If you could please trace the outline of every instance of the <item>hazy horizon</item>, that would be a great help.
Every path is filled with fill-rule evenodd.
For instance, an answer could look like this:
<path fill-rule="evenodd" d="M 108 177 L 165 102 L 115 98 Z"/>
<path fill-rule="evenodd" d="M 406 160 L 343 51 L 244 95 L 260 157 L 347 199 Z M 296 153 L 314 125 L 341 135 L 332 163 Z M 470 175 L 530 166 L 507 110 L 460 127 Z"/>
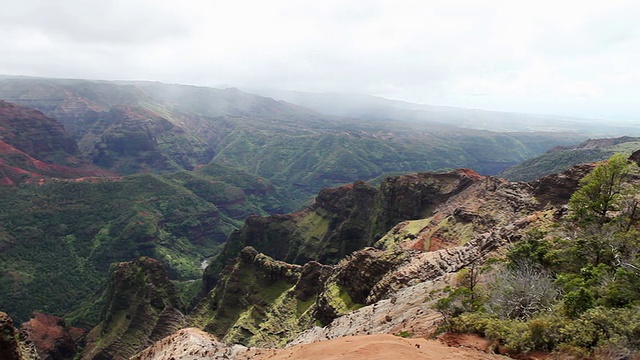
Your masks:
<path fill-rule="evenodd" d="M 101 2 L 27 0 L 19 3 L 0 0 L 10 10 L 0 14 L 1 45 L 0 73 L 9 75 L 106 80 L 138 80 L 217 87 L 265 88 L 304 92 L 364 94 L 422 104 L 536 114 L 550 114 L 595 119 L 638 120 L 640 89 L 640 23 L 634 18 L 640 11 L 640 3 L 632 1 L 540 1 L 531 3 L 491 0 L 479 3 L 474 1 L 328 1 L 322 2 L 279 0 L 268 2 L 246 1 L 192 1 L 181 3 L 145 0 Z"/>

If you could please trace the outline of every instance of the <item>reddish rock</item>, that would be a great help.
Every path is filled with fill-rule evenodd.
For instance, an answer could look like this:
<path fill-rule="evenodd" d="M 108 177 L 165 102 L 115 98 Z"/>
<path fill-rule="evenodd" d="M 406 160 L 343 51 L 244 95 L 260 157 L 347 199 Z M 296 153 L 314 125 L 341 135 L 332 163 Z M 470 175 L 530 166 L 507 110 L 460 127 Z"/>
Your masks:
<path fill-rule="evenodd" d="M 14 185 L 20 183 L 36 183 L 45 178 L 74 178 L 90 176 L 106 176 L 111 174 L 79 159 L 80 155 L 76 144 L 72 137 L 66 133 L 62 125 L 54 119 L 47 117 L 37 110 L 5 102 L 0 100 L 0 185 Z"/>
<path fill-rule="evenodd" d="M 228 260 L 234 258 L 246 246 L 253 246 L 256 250 L 276 259 L 297 264 L 304 264 L 310 261 L 318 261 L 324 264 L 335 264 L 347 255 L 371 245 L 399 222 L 411 219 L 422 219 L 433 215 L 436 208 L 472 185 L 483 181 L 484 177 L 469 169 L 461 169 L 443 173 L 416 173 L 390 177 L 384 180 L 378 189 L 362 181 L 335 188 L 325 188 L 317 195 L 315 203 L 300 213 L 289 215 L 275 215 L 267 217 L 252 216 L 247 219 L 243 228 L 231 234 L 222 254 L 205 270 L 203 294 L 208 293 L 217 283 L 219 274 Z"/>
<path fill-rule="evenodd" d="M 543 207 L 547 205 L 562 205 L 567 203 L 572 195 L 577 189 L 581 179 L 595 168 L 595 163 L 576 165 L 561 173 L 549 175 L 529 183 L 532 187 L 532 192 Z"/>
<path fill-rule="evenodd" d="M 53 360 L 72 359 L 77 349 L 76 340 L 80 338 L 84 333 L 83 329 L 73 328 L 68 328 L 64 320 L 57 317 L 37 312 L 33 312 L 33 318 L 27 322 L 22 324 L 22 329 L 26 336 L 35 346 L 37 352 L 42 360 Z"/>

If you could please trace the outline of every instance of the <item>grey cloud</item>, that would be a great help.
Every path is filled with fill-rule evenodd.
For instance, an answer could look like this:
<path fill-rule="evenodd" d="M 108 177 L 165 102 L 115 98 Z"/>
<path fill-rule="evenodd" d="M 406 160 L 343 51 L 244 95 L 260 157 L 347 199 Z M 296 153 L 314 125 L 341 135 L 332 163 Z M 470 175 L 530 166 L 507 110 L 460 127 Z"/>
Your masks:
<path fill-rule="evenodd" d="M 159 6 L 151 2 L 143 2 L 116 0 L 112 1 L 97 1 L 66 0 L 62 1 L 32 1 L 16 2 L 14 10 L 0 14 L 4 29 L 8 27 L 36 31 L 56 41 L 69 42 L 78 42 L 84 44 L 110 44 L 114 45 L 131 44 L 138 45 L 187 34 L 189 30 L 188 25 L 175 18 L 168 8 Z"/>
<path fill-rule="evenodd" d="M 425 103 L 498 109 L 586 114 L 604 118 L 623 109 L 626 117 L 634 119 L 640 107 L 629 100 L 640 96 L 637 82 L 624 79 L 640 79 L 637 68 L 640 58 L 640 34 L 635 16 L 640 10 L 635 1 L 613 0 L 598 3 L 542 0 L 531 2 L 452 0 L 364 0 L 340 1 L 272 0 L 268 2 L 243 0 L 229 1 L 192 0 L 180 2 L 165 0 L 94 1 L 0 0 L 0 5 L 13 11 L 0 13 L 0 73 L 46 76 L 116 79 L 141 79 L 204 85 L 224 85 L 306 91 L 359 92 Z"/>

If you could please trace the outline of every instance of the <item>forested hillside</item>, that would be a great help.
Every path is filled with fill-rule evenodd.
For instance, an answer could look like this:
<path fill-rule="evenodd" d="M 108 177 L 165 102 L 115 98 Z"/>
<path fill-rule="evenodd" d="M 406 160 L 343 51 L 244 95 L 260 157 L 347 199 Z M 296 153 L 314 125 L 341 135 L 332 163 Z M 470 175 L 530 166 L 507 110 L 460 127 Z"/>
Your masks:
<path fill-rule="evenodd" d="M 308 199 L 324 187 L 331 187 L 361 179 L 368 180 L 389 172 L 410 172 L 469 167 L 483 174 L 494 174 L 510 166 L 540 154 L 554 146 L 575 144 L 586 137 L 580 132 L 515 132 L 503 133 L 462 128 L 432 112 L 420 122 L 375 117 L 354 119 L 331 116 L 292 104 L 242 92 L 235 89 L 217 89 L 146 82 L 115 82 L 6 77 L 0 80 L 0 98 L 37 109 L 61 122 L 77 141 L 81 153 L 95 165 L 122 174 L 191 170 L 199 165 L 214 162 L 240 169 L 272 181 L 292 194 L 296 200 L 292 207 L 299 206 L 303 199 Z M 519 114 L 505 114 L 517 120 Z"/>

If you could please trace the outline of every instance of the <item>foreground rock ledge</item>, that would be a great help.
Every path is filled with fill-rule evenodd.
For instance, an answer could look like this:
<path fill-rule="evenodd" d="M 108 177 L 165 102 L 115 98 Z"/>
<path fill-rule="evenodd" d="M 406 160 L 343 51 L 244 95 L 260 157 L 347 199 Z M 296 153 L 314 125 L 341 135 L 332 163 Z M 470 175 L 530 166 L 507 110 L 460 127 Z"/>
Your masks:
<path fill-rule="evenodd" d="M 307 344 L 293 346 L 285 349 L 272 349 L 248 348 L 236 345 L 230 346 L 217 341 L 213 336 L 195 328 L 188 328 L 179 331 L 148 348 L 130 359 L 135 360 L 159 360 L 172 358 L 186 360 L 207 358 L 214 359 L 229 359 L 244 360 L 248 359 L 295 360 L 326 360 L 331 359 L 335 360 L 348 359 L 352 360 L 403 359 L 423 360 L 438 359 L 460 360 L 464 359 L 477 360 L 495 360 L 508 358 L 471 349 L 450 347 L 438 341 L 419 338 L 404 338 L 387 334 L 349 336 Z"/>

